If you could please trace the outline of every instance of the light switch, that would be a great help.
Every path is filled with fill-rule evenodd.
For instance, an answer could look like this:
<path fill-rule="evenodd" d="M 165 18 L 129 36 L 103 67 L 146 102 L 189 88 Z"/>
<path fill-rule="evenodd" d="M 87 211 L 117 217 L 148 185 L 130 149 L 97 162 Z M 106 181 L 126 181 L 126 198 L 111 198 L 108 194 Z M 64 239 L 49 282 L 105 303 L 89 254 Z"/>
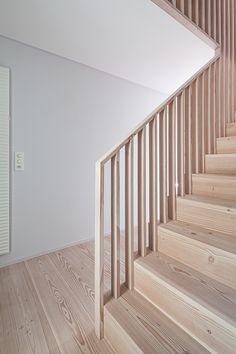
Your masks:
<path fill-rule="evenodd" d="M 24 152 L 15 152 L 15 171 L 23 171 L 24 169 Z"/>

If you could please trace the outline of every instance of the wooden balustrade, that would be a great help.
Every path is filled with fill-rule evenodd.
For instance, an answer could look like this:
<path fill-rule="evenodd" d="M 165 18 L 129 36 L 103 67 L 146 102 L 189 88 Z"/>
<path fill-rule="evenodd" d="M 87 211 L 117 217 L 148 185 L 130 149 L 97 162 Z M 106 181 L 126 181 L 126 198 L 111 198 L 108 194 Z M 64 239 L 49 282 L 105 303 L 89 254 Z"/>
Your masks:
<path fill-rule="evenodd" d="M 103 338 L 104 314 L 104 191 L 104 168 L 107 163 L 111 162 L 111 265 L 111 293 L 113 297 L 118 298 L 120 294 L 120 187 L 120 152 L 125 149 L 125 183 L 124 187 L 125 193 L 125 281 L 127 288 L 134 289 L 134 212 L 137 216 L 138 250 L 139 255 L 146 256 L 147 246 L 152 250 L 157 251 L 157 228 L 159 223 L 166 223 L 170 219 L 176 219 L 176 197 L 192 193 L 192 173 L 205 173 L 205 154 L 215 152 L 215 143 L 216 137 L 225 136 L 225 124 L 234 120 L 234 112 L 236 107 L 235 92 L 235 84 L 236 80 L 234 67 L 235 55 L 235 27 L 234 23 L 236 7 L 233 0 L 191 1 L 178 0 L 174 1 L 162 0 L 152 0 L 215 49 L 215 57 L 143 121 L 124 139 L 100 159 L 96 165 L 96 227 L 95 250 L 95 328 L 98 338 Z M 149 192 L 149 217 L 147 211 L 147 192 Z M 137 171 L 134 171 L 134 161 L 137 157 Z M 137 143 L 137 154 L 134 154 L 134 143 Z M 137 179 L 137 190 L 134 190 L 135 179 Z M 149 181 L 149 191 L 147 191 L 146 181 Z M 136 192 L 137 205 L 134 204 Z"/>

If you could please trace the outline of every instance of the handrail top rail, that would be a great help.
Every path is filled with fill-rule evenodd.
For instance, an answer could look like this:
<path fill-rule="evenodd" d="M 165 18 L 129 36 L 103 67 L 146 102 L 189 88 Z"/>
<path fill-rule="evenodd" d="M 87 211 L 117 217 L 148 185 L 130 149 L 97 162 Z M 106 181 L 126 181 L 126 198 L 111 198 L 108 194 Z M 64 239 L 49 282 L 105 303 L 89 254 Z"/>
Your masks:
<path fill-rule="evenodd" d="M 220 50 L 219 44 L 215 52 L 215 56 L 198 71 L 188 80 L 182 85 L 171 95 L 153 111 L 140 123 L 123 139 L 117 144 L 104 154 L 101 158 L 97 160 L 96 165 L 104 165 L 136 135 L 151 121 L 153 120 L 155 116 L 165 110 L 166 107 L 189 86 L 211 66 L 215 62 L 219 59 L 221 55 Z"/>

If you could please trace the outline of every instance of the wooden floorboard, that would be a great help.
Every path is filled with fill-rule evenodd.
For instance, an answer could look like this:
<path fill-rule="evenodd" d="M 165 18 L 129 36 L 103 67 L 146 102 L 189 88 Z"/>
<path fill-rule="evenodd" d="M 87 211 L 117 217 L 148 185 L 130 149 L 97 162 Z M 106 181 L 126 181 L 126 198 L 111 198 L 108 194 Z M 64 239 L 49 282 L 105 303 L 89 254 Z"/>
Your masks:
<path fill-rule="evenodd" d="M 81 245 L 72 247 L 43 256 L 0 269 L 0 354 L 30 354 L 34 353 L 45 354 L 64 353 L 69 354 L 80 353 L 98 353 L 111 354 L 115 352 L 106 340 L 99 341 L 95 336 L 94 327 L 94 242 L 90 241 Z M 105 241 L 105 289 L 110 290 L 110 241 L 108 237 Z"/>

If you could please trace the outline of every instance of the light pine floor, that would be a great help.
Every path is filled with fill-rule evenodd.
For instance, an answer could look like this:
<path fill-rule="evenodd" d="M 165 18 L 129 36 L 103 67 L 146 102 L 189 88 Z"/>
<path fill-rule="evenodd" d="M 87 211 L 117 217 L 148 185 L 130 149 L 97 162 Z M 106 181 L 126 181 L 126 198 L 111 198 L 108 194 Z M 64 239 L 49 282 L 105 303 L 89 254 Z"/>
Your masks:
<path fill-rule="evenodd" d="M 81 245 L 75 246 L 43 256 L 0 269 L 0 354 L 29 354 L 66 353 L 70 354 L 79 353 L 115 353 L 106 340 L 98 341 L 94 332 L 94 242 L 90 241 Z M 105 288 L 110 289 L 110 239 L 106 238 L 105 243 L 106 247 L 105 256 L 106 263 L 105 270 Z"/>

